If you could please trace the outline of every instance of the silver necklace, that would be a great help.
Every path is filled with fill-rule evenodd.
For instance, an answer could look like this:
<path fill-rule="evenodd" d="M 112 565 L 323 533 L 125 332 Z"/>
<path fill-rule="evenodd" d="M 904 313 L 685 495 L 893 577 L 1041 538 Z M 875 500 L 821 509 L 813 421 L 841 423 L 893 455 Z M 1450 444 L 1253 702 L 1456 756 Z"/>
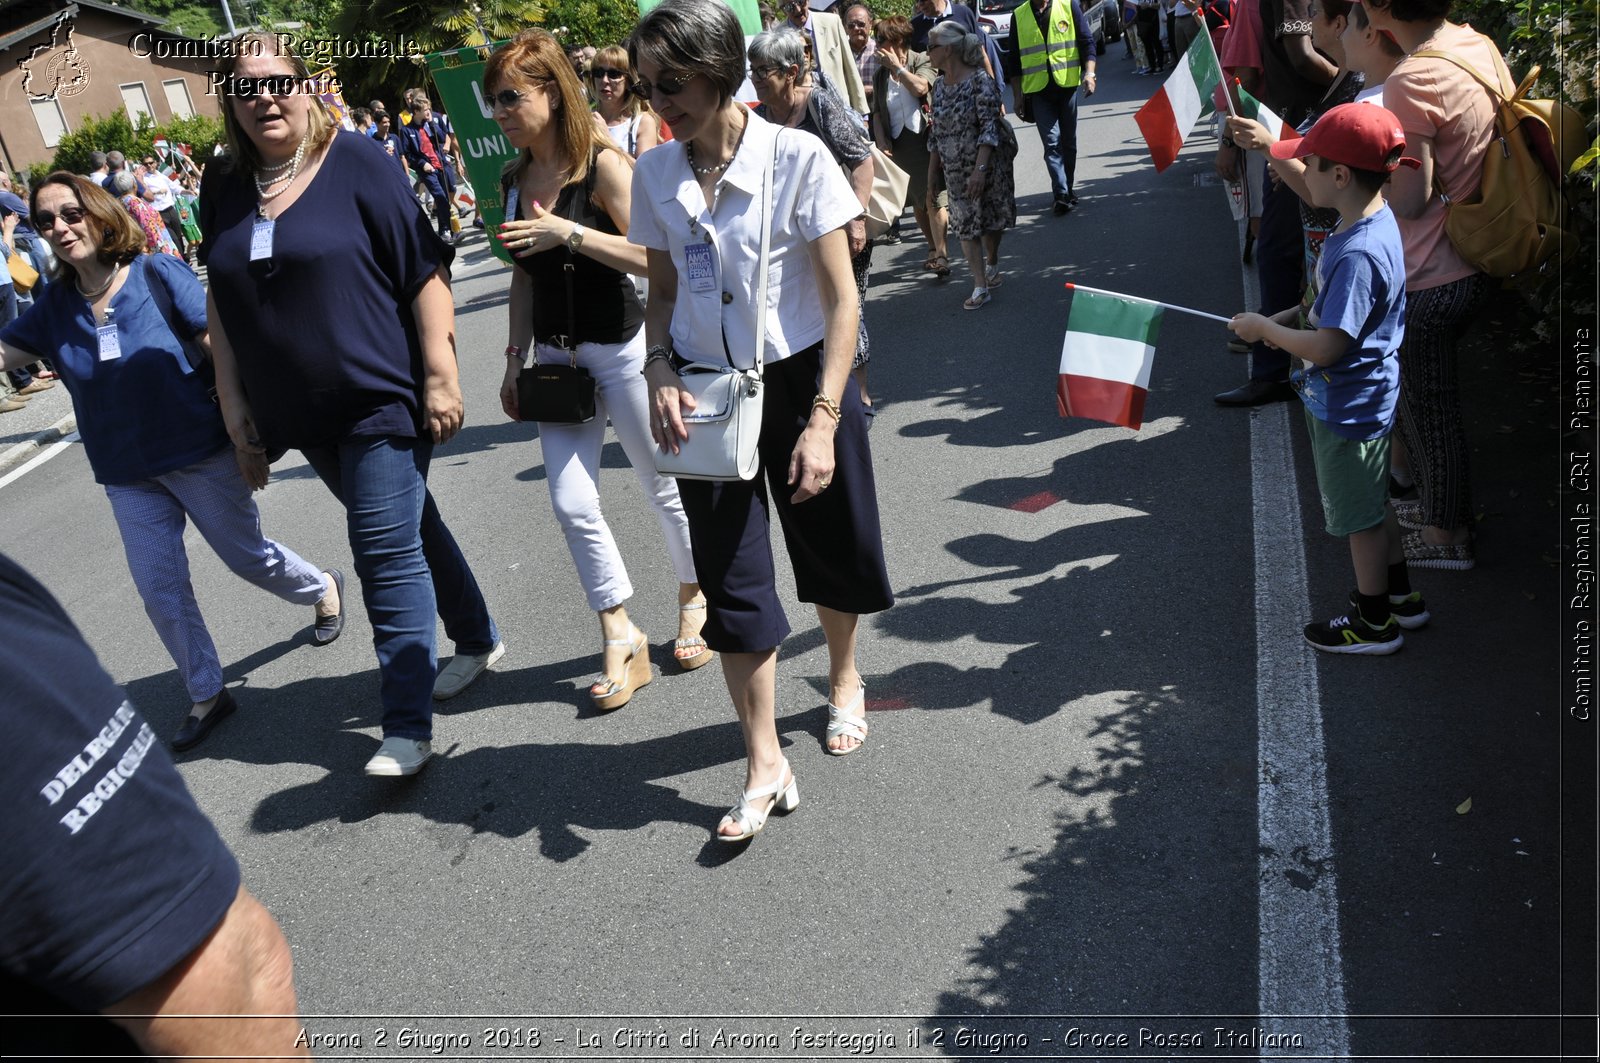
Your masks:
<path fill-rule="evenodd" d="M 86 291 L 82 286 L 81 278 L 75 278 L 75 286 L 79 294 L 87 300 L 91 302 L 107 292 L 119 275 L 122 266 L 114 266 L 105 283 L 93 291 Z"/>
<path fill-rule="evenodd" d="M 287 175 L 267 182 L 262 181 L 259 174 L 252 174 L 259 198 L 258 213 L 264 216 L 265 205 L 288 190 L 297 176 L 309 142 L 309 128 L 301 141 L 288 165 L 289 171 Z M 269 191 L 271 185 L 281 185 L 274 190 Z"/>

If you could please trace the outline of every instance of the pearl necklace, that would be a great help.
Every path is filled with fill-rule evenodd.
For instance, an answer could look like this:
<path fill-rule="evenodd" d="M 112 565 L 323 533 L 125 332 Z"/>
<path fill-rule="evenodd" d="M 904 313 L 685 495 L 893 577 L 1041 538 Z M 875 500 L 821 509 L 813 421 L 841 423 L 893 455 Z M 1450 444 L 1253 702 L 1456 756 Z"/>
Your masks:
<path fill-rule="evenodd" d="M 75 288 L 82 297 L 91 302 L 103 295 L 115 282 L 121 270 L 121 265 L 114 266 L 105 283 L 93 291 L 86 291 L 82 286 L 81 278 L 75 278 Z"/>
<path fill-rule="evenodd" d="M 747 118 L 745 124 L 741 129 L 733 150 L 728 159 L 718 164 L 705 167 L 696 166 L 694 162 L 694 150 L 692 142 L 686 142 L 685 146 L 686 150 L 687 160 L 693 173 L 699 176 L 710 176 L 721 172 L 727 169 L 735 159 L 740 148 L 749 123 Z"/>
<path fill-rule="evenodd" d="M 309 139 L 309 129 L 302 139 L 293 157 L 288 164 L 288 174 L 263 183 L 258 173 L 253 178 L 259 196 L 258 214 L 265 217 L 265 205 L 291 188 L 304 158 Z M 270 192 L 268 190 L 273 184 L 282 186 Z"/>

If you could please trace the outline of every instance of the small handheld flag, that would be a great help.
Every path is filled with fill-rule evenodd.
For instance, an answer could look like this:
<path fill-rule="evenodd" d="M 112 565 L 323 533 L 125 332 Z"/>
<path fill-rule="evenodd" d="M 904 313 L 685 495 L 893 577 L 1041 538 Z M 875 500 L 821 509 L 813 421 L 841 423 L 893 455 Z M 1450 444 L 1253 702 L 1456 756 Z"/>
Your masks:
<path fill-rule="evenodd" d="M 1158 304 L 1078 289 L 1074 294 L 1062 350 L 1057 389 L 1059 414 L 1087 418 L 1135 429 L 1141 428 L 1153 356 L 1163 311 Z"/>

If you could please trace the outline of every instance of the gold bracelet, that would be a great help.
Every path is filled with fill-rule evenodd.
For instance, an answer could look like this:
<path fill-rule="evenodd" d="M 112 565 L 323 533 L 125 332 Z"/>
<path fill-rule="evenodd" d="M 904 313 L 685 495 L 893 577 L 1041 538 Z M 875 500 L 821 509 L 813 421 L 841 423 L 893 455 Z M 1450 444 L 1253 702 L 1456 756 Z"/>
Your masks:
<path fill-rule="evenodd" d="M 814 411 L 819 407 L 823 408 L 835 421 L 835 431 L 842 418 L 842 412 L 839 404 L 824 393 L 819 392 L 814 398 L 811 409 Z"/>

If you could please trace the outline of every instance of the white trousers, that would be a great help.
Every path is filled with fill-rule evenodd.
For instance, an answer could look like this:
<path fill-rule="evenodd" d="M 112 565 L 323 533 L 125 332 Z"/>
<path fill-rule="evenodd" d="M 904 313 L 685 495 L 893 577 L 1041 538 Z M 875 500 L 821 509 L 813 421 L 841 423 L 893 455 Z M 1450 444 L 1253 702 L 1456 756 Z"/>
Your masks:
<path fill-rule="evenodd" d="M 539 428 L 553 509 L 565 535 L 590 608 L 597 612 L 617 606 L 633 595 L 633 588 L 600 504 L 598 482 L 607 416 L 657 515 L 679 583 L 696 582 L 688 528 L 675 481 L 656 472 L 653 455 L 655 447 L 649 428 L 648 387 L 641 373 L 645 345 L 642 327 L 629 342 L 621 344 L 579 343 L 576 363 L 589 371 L 596 383 L 596 417 L 584 424 L 540 423 Z M 560 348 L 538 345 L 535 358 L 542 364 L 568 363 L 571 355 Z"/>
<path fill-rule="evenodd" d="M 286 601 L 313 607 L 326 591 L 322 573 L 290 549 L 263 536 L 259 511 L 241 474 L 231 446 L 195 464 L 147 480 L 104 486 L 124 544 L 130 573 L 157 634 L 180 671 L 192 702 L 200 702 L 215 696 L 223 686 L 222 668 L 193 592 L 183 536 L 187 516 L 222 561 L 236 575 Z"/>

